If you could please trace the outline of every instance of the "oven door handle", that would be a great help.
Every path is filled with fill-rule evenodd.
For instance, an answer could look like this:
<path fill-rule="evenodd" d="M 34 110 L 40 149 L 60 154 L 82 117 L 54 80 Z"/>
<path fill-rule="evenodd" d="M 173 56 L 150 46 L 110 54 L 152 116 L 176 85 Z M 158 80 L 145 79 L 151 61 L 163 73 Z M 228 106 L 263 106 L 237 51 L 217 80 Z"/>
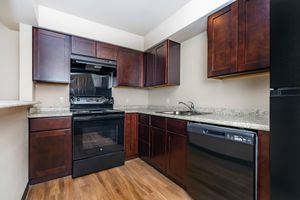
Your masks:
<path fill-rule="evenodd" d="M 109 115 L 93 116 L 79 116 L 73 117 L 73 120 L 77 122 L 80 121 L 87 121 L 102 120 L 111 120 L 120 119 L 124 119 L 124 115 L 122 114 L 116 114 L 114 115 Z"/>

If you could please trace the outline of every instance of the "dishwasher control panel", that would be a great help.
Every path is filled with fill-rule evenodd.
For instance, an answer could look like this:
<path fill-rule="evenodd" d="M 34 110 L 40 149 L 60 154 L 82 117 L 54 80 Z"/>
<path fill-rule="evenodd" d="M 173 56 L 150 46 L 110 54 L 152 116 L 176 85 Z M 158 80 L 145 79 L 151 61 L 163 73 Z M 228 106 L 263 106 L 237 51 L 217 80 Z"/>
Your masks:
<path fill-rule="evenodd" d="M 241 135 L 229 134 L 227 132 L 226 137 L 226 138 L 234 141 L 245 143 L 249 144 L 253 144 L 253 138 L 251 137 L 249 137 Z"/>

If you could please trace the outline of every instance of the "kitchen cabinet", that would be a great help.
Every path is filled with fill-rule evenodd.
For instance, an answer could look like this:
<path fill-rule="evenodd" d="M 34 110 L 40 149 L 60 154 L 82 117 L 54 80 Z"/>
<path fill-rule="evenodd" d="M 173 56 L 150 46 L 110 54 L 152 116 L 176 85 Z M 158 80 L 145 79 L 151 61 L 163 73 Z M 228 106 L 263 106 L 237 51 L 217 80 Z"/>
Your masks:
<path fill-rule="evenodd" d="M 237 28 L 238 20 L 237 18 L 238 14 L 238 6 L 236 2 L 228 6 L 215 13 L 208 18 L 208 77 L 212 77 L 226 74 L 235 73 L 237 70 L 237 52 L 238 32 Z"/>
<path fill-rule="evenodd" d="M 70 53 L 71 49 L 70 44 L 70 36 L 63 34 L 51 31 L 35 28 L 33 28 L 33 80 L 36 81 L 43 82 L 66 83 L 70 83 Z"/>
<path fill-rule="evenodd" d="M 151 161 L 150 160 L 150 142 L 149 117 L 148 115 L 140 114 L 139 113 L 138 119 L 139 117 L 138 132 L 138 153 L 139 157 L 147 162 Z"/>
<path fill-rule="evenodd" d="M 97 42 L 97 58 L 112 60 L 117 60 L 117 55 L 118 47 L 114 45 L 109 44 L 101 42 Z"/>
<path fill-rule="evenodd" d="M 53 118 L 38 118 L 29 120 L 29 178 L 30 184 L 34 184 L 46 181 L 71 174 L 72 167 L 71 163 L 72 159 L 72 145 L 71 122 L 71 117 L 57 117 Z"/>
<path fill-rule="evenodd" d="M 270 200 L 270 133 L 265 131 L 258 131 L 258 181 L 257 185 L 258 191 L 258 200 Z"/>
<path fill-rule="evenodd" d="M 96 57 L 96 41 L 83 38 L 74 36 L 72 36 L 72 54 L 82 55 L 92 57 Z"/>
<path fill-rule="evenodd" d="M 168 150 L 169 156 L 168 161 L 167 172 L 169 176 L 170 176 L 177 181 L 176 182 L 182 184 L 180 185 L 185 185 L 185 181 L 186 163 L 186 156 L 187 140 L 187 136 L 184 135 L 171 132 L 167 132 L 168 138 Z"/>
<path fill-rule="evenodd" d="M 156 116 L 152 116 L 141 114 L 139 116 L 139 157 L 144 160 L 164 174 L 173 180 L 178 184 L 185 187 L 186 161 L 187 139 L 187 122 L 183 120 L 180 120 Z M 150 152 L 150 155 L 147 153 Z"/>
<path fill-rule="evenodd" d="M 141 52 L 125 48 L 118 48 L 117 63 L 117 86 L 124 86 L 139 87 L 143 87 L 143 53 Z"/>
<path fill-rule="evenodd" d="M 168 155 L 167 172 L 169 176 L 179 184 L 183 186 L 185 186 L 186 181 L 185 178 L 186 174 L 186 170 L 187 138 L 187 122 L 182 120 L 168 119 L 167 120 L 167 124 L 168 146 Z"/>
<path fill-rule="evenodd" d="M 270 8 L 270 0 L 238 0 L 238 13 L 239 11 L 238 19 L 239 39 L 238 68 L 238 72 L 242 72 L 252 70 L 256 70 L 263 69 L 269 67 L 270 63 L 269 59 L 270 55 L 270 26 L 269 22 Z"/>
<path fill-rule="evenodd" d="M 217 77 L 221 78 L 229 76 L 234 76 L 244 74 L 263 72 L 268 70 L 269 66 L 269 51 L 270 47 L 269 40 L 269 8 L 270 0 L 238 0 L 208 17 L 208 77 Z"/>
<path fill-rule="evenodd" d="M 180 44 L 169 40 L 167 40 L 150 49 L 145 53 L 145 81 L 144 85 L 147 87 L 163 86 L 174 85 L 180 85 Z"/>
<path fill-rule="evenodd" d="M 154 127 L 151 127 L 150 129 L 150 133 L 152 138 L 151 147 L 152 152 L 151 157 L 151 163 L 157 168 L 164 172 L 165 170 L 166 172 L 167 158 L 167 136 L 165 130 Z"/>
<path fill-rule="evenodd" d="M 125 144 L 125 158 L 126 160 L 131 159 L 137 157 L 138 153 L 138 114 L 134 113 L 126 113 L 125 116 L 125 135 L 124 133 L 125 140 L 124 138 Z"/>

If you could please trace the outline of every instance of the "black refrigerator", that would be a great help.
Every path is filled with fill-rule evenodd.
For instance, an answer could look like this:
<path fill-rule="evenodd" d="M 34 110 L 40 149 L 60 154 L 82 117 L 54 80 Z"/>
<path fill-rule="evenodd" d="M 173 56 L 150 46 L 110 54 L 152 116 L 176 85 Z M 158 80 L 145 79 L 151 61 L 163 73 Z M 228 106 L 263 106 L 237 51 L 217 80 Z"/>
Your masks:
<path fill-rule="evenodd" d="M 270 33 L 271 38 L 270 47 L 271 51 L 270 74 L 270 143 L 271 189 L 271 200 L 300 200 L 300 0 L 271 0 Z"/>

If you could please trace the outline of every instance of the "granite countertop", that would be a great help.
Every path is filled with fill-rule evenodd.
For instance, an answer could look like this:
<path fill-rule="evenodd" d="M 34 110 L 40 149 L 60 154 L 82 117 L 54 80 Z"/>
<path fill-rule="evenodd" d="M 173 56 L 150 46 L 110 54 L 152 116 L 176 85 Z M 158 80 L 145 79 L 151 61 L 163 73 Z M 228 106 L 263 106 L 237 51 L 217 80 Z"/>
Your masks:
<path fill-rule="evenodd" d="M 31 109 L 28 115 L 28 118 L 38 118 L 55 117 L 59 117 L 72 116 L 72 112 L 70 112 L 69 108 L 33 108 L 35 109 Z"/>
<path fill-rule="evenodd" d="M 260 112 L 259 111 L 251 112 L 232 111 L 223 109 L 221 110 L 215 109 L 211 110 L 205 109 L 196 109 L 197 111 L 206 112 L 211 112 L 210 114 L 206 114 L 193 116 L 181 116 L 158 113 L 156 112 L 175 110 L 171 108 L 154 108 L 148 107 L 150 108 L 143 107 L 139 108 L 137 107 L 133 108 L 127 107 L 118 107 L 117 109 L 125 111 L 127 113 L 140 113 L 152 115 L 178 119 L 185 120 L 193 122 L 200 122 L 213 124 L 217 125 L 221 125 L 248 129 L 265 131 L 269 131 L 269 117 L 268 113 Z"/>
<path fill-rule="evenodd" d="M 32 101 L 28 101 L 12 100 L 0 100 L 0 109 L 12 108 L 17 107 L 27 106 L 31 106 L 39 103 L 40 102 Z"/>
<path fill-rule="evenodd" d="M 193 116 L 182 116 L 165 114 L 161 113 L 156 112 L 166 111 L 181 110 L 186 109 L 184 108 L 161 106 L 115 106 L 114 108 L 125 112 L 126 113 L 139 113 L 153 115 L 184 120 L 194 122 L 200 122 L 218 125 L 222 125 L 227 126 L 241 128 L 256 130 L 269 131 L 269 114 L 258 110 L 250 111 L 244 111 L 224 109 L 197 108 L 195 109 L 200 112 L 210 113 L 208 114 L 199 115 Z M 68 108 L 34 108 L 29 112 L 28 118 L 58 117 L 68 116 L 72 116 L 72 114 Z"/>

